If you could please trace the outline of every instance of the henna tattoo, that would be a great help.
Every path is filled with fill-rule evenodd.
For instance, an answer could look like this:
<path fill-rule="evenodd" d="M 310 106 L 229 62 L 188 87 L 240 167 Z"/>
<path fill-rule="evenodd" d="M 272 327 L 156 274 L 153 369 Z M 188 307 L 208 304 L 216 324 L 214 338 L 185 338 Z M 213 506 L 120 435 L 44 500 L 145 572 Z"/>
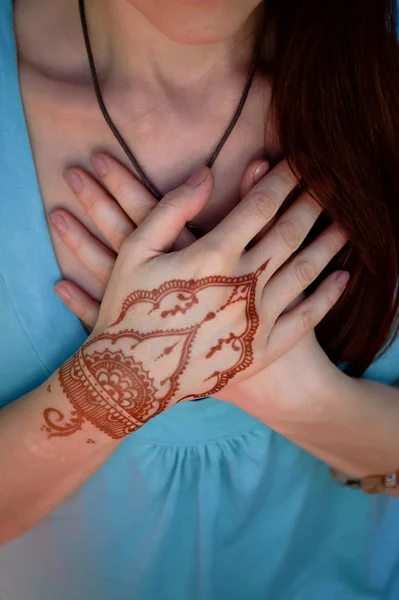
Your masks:
<path fill-rule="evenodd" d="M 218 344 L 215 346 L 211 347 L 210 351 L 206 354 L 206 358 L 211 358 L 215 353 L 216 352 L 222 349 L 223 344 L 230 344 L 231 342 L 231 347 L 236 351 L 240 351 L 239 339 L 232 333 L 231 332 L 227 338 L 219 338 L 218 340 Z"/>
<path fill-rule="evenodd" d="M 51 386 L 49 383 L 46 389 L 48 393 L 51 393 Z"/>
<path fill-rule="evenodd" d="M 69 435 L 81 429 L 83 421 L 82 416 L 77 409 L 71 411 L 69 420 L 65 418 L 64 414 L 59 410 L 55 408 L 46 408 L 43 413 L 45 423 L 42 427 L 42 429 L 50 433 L 49 437 L 56 435 L 60 436 L 65 435 Z M 66 424 L 59 425 L 59 423 L 66 421 Z"/>
<path fill-rule="evenodd" d="M 237 277 L 210 276 L 197 280 L 171 280 L 152 290 L 138 290 L 131 293 L 123 302 L 119 316 L 106 330 L 87 343 L 59 369 L 59 382 L 73 408 L 67 417 L 57 408 L 47 408 L 44 412 L 45 429 L 50 437 L 70 435 L 81 429 L 85 419 L 115 440 L 125 437 L 170 406 L 182 400 L 206 397 L 219 391 L 238 373 L 248 368 L 253 362 L 253 342 L 259 323 L 255 300 L 257 283 L 260 275 L 266 268 L 269 259 L 256 272 Z M 135 329 L 129 328 L 127 321 L 128 312 L 134 316 Z M 180 389 L 192 389 L 192 394 L 181 393 Z M 218 332 L 217 343 L 210 344 Z"/>
<path fill-rule="evenodd" d="M 87 439 L 86 443 L 91 444 L 97 443 L 92 439 L 90 438 L 88 439 Z"/>

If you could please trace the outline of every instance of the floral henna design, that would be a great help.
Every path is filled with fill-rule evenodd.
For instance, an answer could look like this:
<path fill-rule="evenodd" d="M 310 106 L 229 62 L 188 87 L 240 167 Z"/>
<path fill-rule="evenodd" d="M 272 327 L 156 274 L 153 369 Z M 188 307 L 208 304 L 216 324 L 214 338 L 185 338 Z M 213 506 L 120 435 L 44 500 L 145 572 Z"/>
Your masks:
<path fill-rule="evenodd" d="M 114 439 L 121 439 L 139 428 L 150 419 L 181 400 L 205 397 L 214 394 L 225 386 L 238 373 L 248 368 L 253 362 L 253 342 L 259 323 L 255 300 L 257 283 L 260 275 L 267 267 L 269 259 L 255 272 L 239 277 L 211 276 L 196 280 L 171 280 L 152 290 L 138 290 L 131 293 L 123 303 L 119 317 L 106 330 L 87 343 L 59 369 L 59 382 L 74 409 L 67 418 L 56 408 L 47 408 L 44 412 L 45 429 L 50 437 L 70 435 L 81 429 L 85 419 Z M 128 328 L 128 316 L 133 318 L 136 328 Z M 192 389 L 192 394 L 179 393 L 180 389 Z"/>

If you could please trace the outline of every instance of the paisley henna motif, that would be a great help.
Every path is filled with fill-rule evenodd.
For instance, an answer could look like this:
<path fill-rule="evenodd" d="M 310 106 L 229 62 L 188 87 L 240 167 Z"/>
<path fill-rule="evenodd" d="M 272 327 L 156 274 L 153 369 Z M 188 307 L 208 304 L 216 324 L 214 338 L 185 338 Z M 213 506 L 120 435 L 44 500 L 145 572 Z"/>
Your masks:
<path fill-rule="evenodd" d="M 147 421 L 179 401 L 209 396 L 220 390 L 238 373 L 248 368 L 253 362 L 252 344 L 259 324 L 255 301 L 258 278 L 267 266 L 267 260 L 256 272 L 238 277 L 211 276 L 197 280 L 171 280 L 153 290 L 137 290 L 130 294 L 123 303 L 119 317 L 105 331 L 88 342 L 59 369 L 59 381 L 73 408 L 68 418 L 55 408 L 48 408 L 44 411 L 45 429 L 50 437 L 70 435 L 81 429 L 85 419 L 114 439 L 123 438 L 142 426 Z M 137 325 L 135 329 L 128 328 L 127 317 L 129 312 Z M 193 391 L 190 395 L 182 394 L 180 389 Z"/>

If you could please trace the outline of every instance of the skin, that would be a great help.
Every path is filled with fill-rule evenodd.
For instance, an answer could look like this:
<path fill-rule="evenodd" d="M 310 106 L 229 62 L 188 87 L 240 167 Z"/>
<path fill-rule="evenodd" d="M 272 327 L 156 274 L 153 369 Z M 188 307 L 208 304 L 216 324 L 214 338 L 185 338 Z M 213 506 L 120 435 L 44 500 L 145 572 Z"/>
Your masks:
<path fill-rule="evenodd" d="M 274 362 L 302 337 L 341 294 L 347 277 L 340 283 L 335 274 L 329 277 L 314 295 L 282 315 L 287 306 L 294 301 L 346 242 L 346 237 L 337 225 L 333 224 L 295 258 L 289 260 L 319 216 L 321 209 L 308 193 L 304 193 L 249 250 L 245 250 L 249 243 L 273 219 L 284 200 L 297 184 L 297 180 L 284 160 L 258 183 L 221 223 L 202 238 L 181 249 L 168 254 L 159 254 L 174 243 L 184 224 L 179 213 L 182 196 L 190 210 L 195 210 L 195 202 L 209 198 L 213 184 L 211 172 L 203 166 L 186 185 L 167 195 L 123 242 L 109 281 L 94 330 L 81 352 L 60 371 L 60 382 L 81 419 L 58 426 L 45 415 L 50 435 L 70 435 L 80 428 L 83 418 L 88 418 L 116 438 L 123 436 L 124 428 L 109 429 L 103 409 L 90 413 L 91 397 L 104 387 L 116 386 L 109 405 L 115 413 L 115 397 L 126 397 L 121 381 L 129 379 L 128 390 L 137 390 L 141 403 L 133 401 L 130 416 L 125 412 L 119 416 L 129 432 L 141 426 L 148 418 L 181 400 L 216 394 L 231 382 L 243 381 Z M 112 172 L 122 169 L 109 157 L 101 156 Z M 130 197 L 135 198 L 134 186 L 143 187 L 130 176 Z M 103 193 L 103 204 L 113 201 Z M 100 383 L 110 368 L 106 384 Z M 295 229 L 295 237 L 286 238 Z M 123 311 L 116 313 L 116 308 L 121 306 Z M 125 375 L 121 366 L 126 364 Z"/>
<path fill-rule="evenodd" d="M 230 386 L 227 396 L 220 393 L 219 397 L 226 399 L 233 398 L 245 409 L 308 449 L 332 464 L 338 464 L 342 459 L 329 449 L 326 454 L 323 444 L 326 435 L 312 446 L 308 445 L 309 431 L 302 435 L 297 423 L 303 421 L 303 414 L 311 415 L 317 405 L 315 425 L 317 431 L 324 431 L 316 419 L 321 413 L 318 400 L 324 396 L 325 389 L 342 390 L 338 397 L 346 400 L 342 413 L 346 413 L 349 402 L 356 406 L 356 398 L 361 397 L 362 402 L 361 411 L 364 412 L 365 397 L 374 398 L 374 389 L 378 386 L 378 397 L 397 395 L 385 386 L 359 381 L 359 387 L 353 386 L 353 380 L 344 377 L 330 362 L 320 347 L 312 330 L 297 345 L 264 372 L 235 386 Z M 187 43 L 210 41 L 201 36 L 209 35 L 210 27 L 203 26 L 208 16 L 212 14 L 212 23 L 218 22 L 220 29 L 215 41 L 220 41 L 226 34 L 224 26 L 233 22 L 232 15 L 237 16 L 237 8 L 246 12 L 250 3 L 240 2 L 238 6 L 229 6 L 229 19 L 216 20 L 215 13 L 227 6 L 222 3 L 208 3 L 190 2 L 177 4 L 135 1 L 130 4 L 159 31 L 175 42 L 186 42 L 185 50 L 187 55 Z M 69 304 L 76 313 L 93 325 L 100 306 L 82 288 L 71 283 L 62 289 L 70 292 Z M 373 461 L 367 454 L 360 441 L 359 447 L 363 456 L 348 462 L 348 469 L 352 474 L 359 473 L 366 474 L 374 470 Z M 270 144 L 274 138 L 272 126 L 266 122 L 266 152 L 272 159 L 278 155 L 278 143 Z M 387 458 L 381 457 L 375 468 L 380 465 L 381 472 L 396 467 L 397 462 L 389 457 L 397 455 L 394 444 L 389 446 Z M 334 448 L 340 446 L 344 454 L 353 455 L 352 447 L 346 453 L 344 440 L 340 439 L 342 427 L 338 419 Z M 257 165 L 253 165 L 252 174 L 250 166 L 243 180 L 244 189 L 248 190 L 253 181 L 252 176 Z M 203 228 L 208 229 L 213 215 L 204 210 L 204 221 L 197 221 Z M 124 232 L 132 226 L 125 221 L 115 248 L 119 248 Z M 338 406 L 337 397 L 326 399 L 327 413 L 331 404 Z M 269 94 L 268 83 L 261 81 L 260 90 Z M 222 190 L 234 179 L 235 172 L 231 171 Z M 187 244 L 192 241 L 187 231 L 180 243 Z M 176 54 L 172 63 L 184 67 L 184 61 L 180 63 Z M 108 275 L 114 258 L 108 255 Z M 295 384 L 291 385 L 286 373 L 291 373 Z M 103 274 L 101 284 L 107 283 L 107 276 Z M 193 11 L 197 11 L 195 22 L 191 19 Z M 97 245 L 98 256 L 105 255 Z M 329 436 L 335 429 L 331 421 Z M 193 54 L 187 60 L 193 65 Z M 202 20 L 197 17 L 203 8 Z M 228 207 L 228 200 L 224 197 L 224 204 Z M 172 14 L 180 17 L 170 20 Z M 355 412 L 355 417 L 359 422 L 359 415 Z M 287 427 L 287 423 L 295 423 L 291 427 Z M 369 432 L 362 437 L 371 437 Z M 97 297 L 101 299 L 101 288 Z M 379 415 L 380 423 L 385 421 Z M 204 61 L 205 53 L 200 60 Z"/>
<path fill-rule="evenodd" d="M 250 17 L 253 12 L 260 4 L 259 0 L 200 0 L 129 0 L 130 4 L 156 28 L 171 40 L 180 43 L 193 45 L 218 42 L 222 39 L 227 39 L 235 34 Z"/>
<path fill-rule="evenodd" d="M 317 342 L 312 329 L 280 358 L 255 375 L 228 386 L 214 395 L 243 409 L 327 463 L 335 466 L 355 478 L 377 473 L 395 472 L 399 454 L 397 436 L 399 392 L 391 387 L 366 380 L 347 377 L 331 363 Z M 133 178 L 131 174 L 109 158 L 105 157 L 108 169 L 103 176 L 104 183 L 116 197 L 119 186 L 126 192 L 120 202 L 126 212 L 121 211 L 121 206 L 83 172 L 81 174 L 84 186 L 77 196 L 116 250 L 123 244 L 120 233 L 127 221 L 132 230 L 156 205 L 150 194 Z M 94 240 L 85 229 L 66 214 L 70 231 L 61 233 L 63 241 L 73 250 L 78 239 L 80 258 L 88 269 L 104 281 L 108 280 L 100 258 L 106 248 Z M 70 282 L 59 283 L 71 293 L 66 305 L 89 324 L 97 322 L 99 305 Z M 241 186 L 243 195 L 250 189 L 269 165 L 257 163 L 247 169 Z M 310 298 L 314 310 L 334 295 L 334 285 L 329 288 L 319 288 L 317 297 Z M 179 239 L 183 248 L 195 241 L 191 233 L 183 230 Z M 296 306 L 304 296 L 300 294 L 289 307 Z M 387 490 L 388 496 L 398 496 L 398 490 Z M 281 219 L 287 232 L 287 214 Z M 310 210 L 306 202 L 300 208 Z M 297 213 L 295 222 L 301 222 Z M 93 252 L 93 241 L 97 245 Z M 312 313 L 305 310 L 309 318 Z"/>
<path fill-rule="evenodd" d="M 22 97 L 46 216 L 56 209 L 70 213 L 109 248 L 108 275 L 112 272 L 93 336 L 105 334 L 119 314 L 124 300 L 136 289 L 156 288 L 185 272 L 190 279 L 194 260 L 187 271 L 175 256 L 187 256 L 197 242 L 183 248 L 183 254 L 168 254 L 188 220 L 195 220 L 205 234 L 217 224 L 224 224 L 214 244 L 203 246 L 196 259 L 200 272 L 207 251 L 213 253 L 207 264 L 218 265 L 224 278 L 256 272 L 262 261 L 250 265 L 241 245 L 238 272 L 229 248 L 217 246 L 233 230 L 230 215 L 239 200 L 239 186 L 247 164 L 266 155 L 272 164 L 278 162 L 280 151 L 269 116 L 270 84 L 258 76 L 243 114 L 213 170 L 216 185 L 204 188 L 187 203 L 187 194 L 175 190 L 207 157 L 229 122 L 244 84 L 254 42 L 255 13 L 250 13 L 252 2 L 218 4 L 215 10 L 224 10 L 225 19 L 217 21 L 224 26 L 233 8 L 243 7 L 242 20 L 235 32 L 223 30 L 211 43 L 209 30 L 193 44 L 182 43 L 183 26 L 167 35 L 132 3 L 128 5 L 122 0 L 88 2 L 88 15 L 92 28 L 92 41 L 106 103 L 130 146 L 135 150 L 144 169 L 167 197 L 161 220 L 154 209 L 146 220 L 119 248 L 118 265 L 112 270 L 115 251 L 71 190 L 60 186 L 60 173 L 73 166 L 83 168 L 100 180 L 88 159 L 93 152 L 106 151 L 127 166 L 126 161 L 99 113 L 93 93 L 76 10 L 72 12 L 70 0 L 29 2 L 17 0 L 15 16 Z M 57 371 L 43 385 L 12 404 L 0 413 L 0 451 L 6 458 L 3 464 L 3 487 L 0 496 L 0 543 L 13 539 L 37 523 L 81 485 L 114 452 L 119 443 L 86 419 L 83 428 L 69 436 L 50 438 L 44 429 L 46 410 L 55 409 L 67 416 L 72 404 Z M 279 364 L 279 358 L 320 320 L 342 291 L 331 278 L 319 292 L 305 321 L 300 311 L 283 313 L 306 285 L 290 269 L 264 305 L 278 307 L 282 326 L 287 323 L 291 337 L 282 335 L 266 350 L 256 342 L 256 363 L 236 385 L 243 385 L 249 376 Z M 71 280 L 94 300 L 101 301 L 107 280 L 100 281 L 53 230 L 52 235 L 55 252 L 65 279 Z M 322 419 L 330 425 L 325 438 L 338 440 L 341 454 L 333 459 L 336 466 L 351 466 L 355 474 L 379 466 L 389 469 L 397 451 L 389 445 L 390 458 L 365 465 L 353 454 L 341 420 Z M 261 212 L 268 205 L 267 196 L 249 203 L 248 213 L 241 214 L 234 225 L 241 234 L 232 241 L 247 245 L 264 227 L 267 232 L 271 217 Z M 322 430 L 316 413 L 296 400 L 295 435 L 286 426 L 286 435 L 326 460 L 332 453 L 314 434 L 299 427 L 300 415 L 312 415 L 316 431 Z M 358 391 L 343 385 L 327 368 L 316 369 L 312 377 L 312 400 L 326 385 L 336 390 L 354 410 L 353 426 L 363 404 L 355 399 Z M 246 397 L 250 400 L 249 413 L 253 409 L 268 422 L 268 406 L 249 391 Z M 322 367 L 325 363 L 309 335 L 314 352 L 309 365 Z M 376 403 L 370 393 L 370 422 L 384 424 L 384 417 L 371 412 Z M 323 397 L 323 415 L 330 417 L 334 399 Z M 200 21 L 201 14 L 183 6 L 185 17 L 193 15 L 192 28 Z M 331 250 L 332 239 L 344 241 L 338 229 L 321 246 Z M 275 378 L 279 397 L 285 397 L 284 384 L 288 378 Z M 364 425 L 362 436 L 369 441 L 377 427 L 369 431 Z M 257 229 L 243 230 L 257 214 Z M 284 201 L 284 176 L 279 189 L 280 207 Z M 292 241 L 287 255 L 280 254 L 280 267 L 292 253 Z M 196 4 L 204 18 L 210 4 Z M 159 262 L 156 272 L 147 266 L 150 258 Z M 163 261 L 177 261 L 167 273 Z M 301 357 L 311 356 L 297 343 Z M 122 202 L 123 186 L 115 196 Z M 125 267 L 133 279 L 122 277 Z M 301 393 L 310 390 L 297 382 Z M 384 446 L 377 438 L 373 447 Z M 320 252 L 311 254 L 316 262 Z M 269 321 L 270 332 L 276 323 Z M 263 313 L 262 302 L 256 307 Z M 267 285 L 272 290 L 273 277 Z M 228 401 L 240 403 L 232 396 Z M 214 274 L 201 272 L 201 277 Z"/>
<path fill-rule="evenodd" d="M 156 31 L 132 5 L 131 10 L 118 0 L 109 12 L 103 13 L 109 7 L 106 2 L 99 3 L 98 11 L 88 2 L 88 21 L 93 23 L 92 43 L 106 104 L 127 142 L 136 153 L 143 168 L 163 193 L 178 186 L 209 157 L 231 119 L 244 85 L 253 45 L 247 25 L 248 5 L 242 16 L 241 28 L 228 39 L 221 38 L 218 43 L 189 46 L 175 43 Z M 72 166 L 82 167 L 95 174 L 88 157 L 95 151 L 107 151 L 125 165 L 129 163 L 103 119 L 93 93 L 77 10 L 71 10 L 70 0 L 29 2 L 18 0 L 16 4 L 16 29 L 19 52 L 21 90 L 46 216 L 59 206 L 67 209 L 95 234 L 105 241 L 68 188 L 60 185 L 60 173 Z M 239 122 L 214 167 L 215 187 L 209 202 L 195 221 L 206 232 L 222 219 L 239 200 L 239 186 L 245 168 L 249 162 L 266 154 L 274 163 L 279 157 L 278 143 L 270 132 L 265 149 L 263 127 L 268 109 L 269 85 L 258 76 Z M 73 280 L 94 298 L 101 299 L 103 291 L 96 278 L 89 275 L 55 235 L 51 235 L 55 252 L 64 275 Z M 231 8 L 226 3 L 225 16 Z"/>
<path fill-rule="evenodd" d="M 66 173 L 65 180 L 75 191 L 78 199 L 117 253 L 121 250 L 125 241 L 143 221 L 157 207 L 157 203 L 145 187 L 126 170 L 109 156 L 102 155 L 92 160 L 112 197 L 86 173 L 79 169 Z M 247 256 L 256 256 L 259 265 L 267 255 L 264 237 L 271 234 L 273 224 L 278 230 L 272 237 L 277 248 L 282 244 L 292 251 L 299 246 L 304 237 L 300 229 L 314 222 L 322 210 L 309 194 L 305 192 L 279 220 L 274 215 L 258 236 L 254 233 L 255 241 Z M 66 245 L 79 256 L 80 260 L 104 285 L 105 290 L 114 266 L 114 259 L 106 248 L 65 211 L 57 211 L 51 218 L 55 228 Z M 91 327 L 96 325 L 101 304 L 92 299 L 72 282 L 64 281 L 56 286 L 56 292 L 61 294 L 67 305 Z M 331 305 L 332 297 L 344 288 L 345 279 L 339 287 L 331 281 L 326 281 L 315 296 L 298 306 L 303 323 L 303 329 L 308 329 L 311 322 L 326 303 Z M 304 263 L 301 254 L 298 259 L 302 271 L 296 275 L 299 280 L 309 276 L 313 279 L 316 270 L 309 264 L 315 260 L 317 255 L 322 256 L 332 242 L 337 252 L 347 238 L 337 228 L 337 234 L 332 230 L 321 236 Z M 267 177 L 261 176 L 270 169 L 267 163 L 257 161 L 246 170 L 241 186 L 242 196 L 251 191 L 257 197 L 258 186 L 271 186 L 267 182 L 276 171 L 284 172 L 286 166 L 282 162 Z M 220 392 L 219 397 L 229 400 L 252 412 L 247 393 L 243 394 L 239 384 L 229 386 L 225 393 Z M 190 232 L 183 230 L 174 248 L 187 248 L 199 244 Z M 312 331 L 302 341 L 302 353 L 306 351 L 310 360 L 318 345 Z M 278 275 L 268 284 L 275 294 L 279 294 L 280 280 Z M 57 216 L 62 216 L 67 227 L 66 232 L 57 227 Z M 303 296 L 293 296 L 288 303 L 292 307 L 301 302 Z M 231 226 L 236 237 L 245 225 L 238 226 L 238 220 Z M 288 191 L 280 182 L 280 193 L 286 196 Z M 114 198 L 118 198 L 118 189 L 124 189 L 118 205 Z M 244 199 L 231 215 L 233 215 L 245 205 Z M 263 393 L 267 393 L 268 383 L 264 382 L 261 387 Z M 252 413 L 259 417 L 259 410 L 253 405 Z M 342 236 L 340 242 L 334 241 L 336 235 Z M 76 176 L 81 182 L 76 188 Z M 210 234 L 203 238 L 206 242 Z M 286 267 L 292 270 L 293 265 Z M 211 394 L 217 395 L 214 389 Z M 233 247 L 229 245 L 230 253 Z"/>
<path fill-rule="evenodd" d="M 343 290 L 332 274 L 313 296 L 285 314 L 285 309 L 307 284 L 303 277 L 303 266 L 313 264 L 313 276 L 320 272 L 346 240 L 337 225 L 330 226 L 326 239 L 317 239 L 290 264 L 282 268 L 293 252 L 279 233 L 278 221 L 249 251 L 243 251 L 250 241 L 272 220 L 297 181 L 286 163 L 281 163 L 263 179 L 221 223 L 204 237 L 179 251 L 170 252 L 186 223 L 196 215 L 209 199 L 213 186 L 213 175 L 205 167 L 190 181 L 167 195 L 123 243 L 109 281 L 95 328 L 84 345 L 41 386 L 0 411 L 0 451 L 5 457 L 2 466 L 3 485 L 0 495 L 0 544 L 19 536 L 48 514 L 83 483 L 116 449 L 126 431 L 114 430 L 116 414 L 109 418 L 111 405 L 126 420 L 126 397 L 119 392 L 120 368 L 136 375 L 132 380 L 148 390 L 150 383 L 156 390 L 144 397 L 146 414 L 155 400 L 164 408 L 194 395 L 208 393 L 210 387 L 218 383 L 218 374 L 210 370 L 217 361 L 219 374 L 223 371 L 239 382 L 263 369 L 275 361 L 304 335 L 304 323 L 310 331 L 313 320 L 318 323 Z M 161 289 L 170 291 L 183 283 L 199 295 L 186 312 L 174 310 L 182 298 L 177 294 L 168 305 L 155 306 Z M 296 201 L 304 213 L 296 243 L 300 244 L 320 213 L 316 202 L 305 194 Z M 162 346 L 163 334 L 178 336 L 203 327 L 208 328 L 191 339 L 186 353 L 173 342 Z M 248 331 L 243 362 L 237 362 L 236 350 L 228 343 L 232 335 L 244 335 Z M 157 331 L 142 330 L 142 322 L 156 309 Z M 212 324 L 218 312 L 220 317 L 216 327 L 208 327 L 208 300 L 213 306 Z M 232 294 L 222 297 L 219 283 L 232 287 Z M 136 311 L 130 300 L 144 297 L 146 301 Z M 291 221 L 299 207 L 293 205 L 287 212 Z M 140 426 L 139 414 L 134 411 L 132 424 Z M 120 365 L 115 369 L 116 359 L 106 352 L 120 355 Z M 243 283 L 251 285 L 250 295 L 244 293 Z M 97 369 L 99 354 L 106 371 Z M 102 404 L 94 400 L 96 393 L 102 397 Z M 63 427 L 63 435 L 56 429 L 53 424 Z M 313 318 L 303 319 L 302 310 Z M 200 297 L 199 283 L 206 295 Z M 78 413 L 78 427 L 73 427 Z"/>

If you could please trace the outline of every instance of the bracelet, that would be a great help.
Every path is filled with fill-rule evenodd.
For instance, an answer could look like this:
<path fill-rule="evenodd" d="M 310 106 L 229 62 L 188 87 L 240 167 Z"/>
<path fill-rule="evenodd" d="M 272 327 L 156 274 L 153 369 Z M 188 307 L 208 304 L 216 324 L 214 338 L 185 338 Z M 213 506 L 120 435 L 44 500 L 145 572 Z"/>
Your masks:
<path fill-rule="evenodd" d="M 372 475 L 359 479 L 355 479 L 336 469 L 332 468 L 331 467 L 330 472 L 335 481 L 341 486 L 348 487 L 355 489 L 360 489 L 364 492 L 370 494 L 386 493 L 388 491 L 399 487 L 399 471 L 385 475 Z"/>

